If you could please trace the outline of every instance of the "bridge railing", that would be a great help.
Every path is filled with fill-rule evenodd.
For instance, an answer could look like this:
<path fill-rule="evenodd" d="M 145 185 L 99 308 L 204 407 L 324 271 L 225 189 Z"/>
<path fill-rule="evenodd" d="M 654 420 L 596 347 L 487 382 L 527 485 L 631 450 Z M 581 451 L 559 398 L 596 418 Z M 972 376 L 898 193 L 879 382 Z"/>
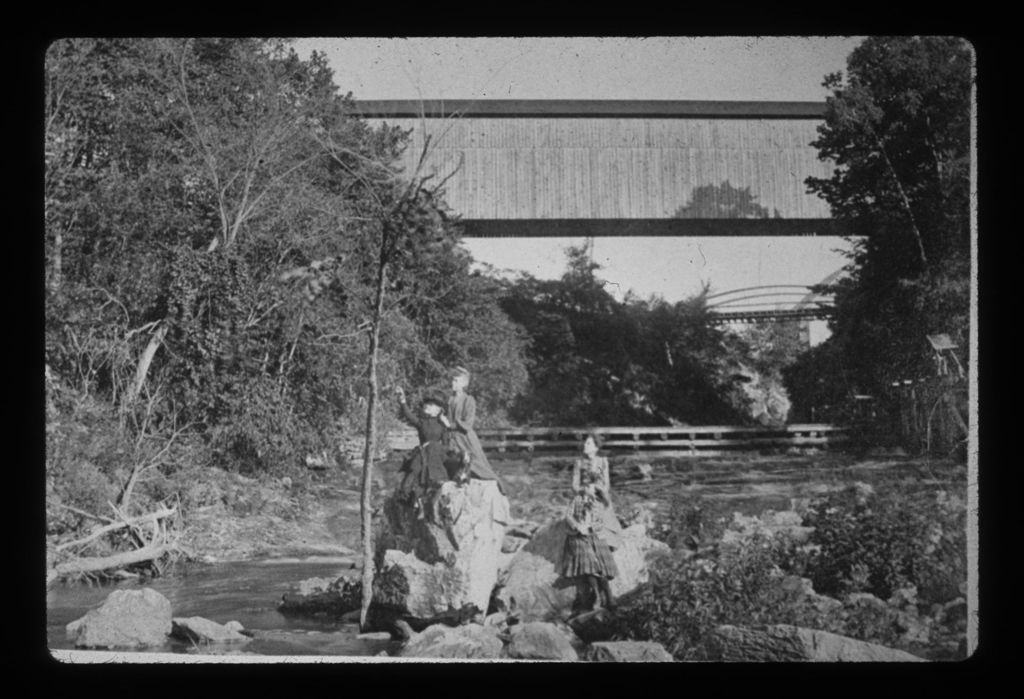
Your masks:
<path fill-rule="evenodd" d="M 708 312 L 708 323 L 715 325 L 734 323 L 749 323 L 767 320 L 774 321 L 817 320 L 833 318 L 835 314 L 833 307 L 818 307 L 812 308 L 769 310 L 735 311 L 713 310 Z"/>
<path fill-rule="evenodd" d="M 594 432 L 602 437 L 602 452 L 613 456 L 633 454 L 649 456 L 711 456 L 773 448 L 802 447 L 826 448 L 847 440 L 847 429 L 833 424 L 788 424 L 780 427 L 714 426 L 646 427 L 615 426 L 591 428 L 569 427 L 515 427 L 482 429 L 477 431 L 484 449 L 491 456 L 551 455 L 556 456 L 579 453 L 581 444 L 587 433 Z M 411 449 L 417 445 L 416 431 L 409 429 L 389 433 L 388 444 L 392 450 Z"/>

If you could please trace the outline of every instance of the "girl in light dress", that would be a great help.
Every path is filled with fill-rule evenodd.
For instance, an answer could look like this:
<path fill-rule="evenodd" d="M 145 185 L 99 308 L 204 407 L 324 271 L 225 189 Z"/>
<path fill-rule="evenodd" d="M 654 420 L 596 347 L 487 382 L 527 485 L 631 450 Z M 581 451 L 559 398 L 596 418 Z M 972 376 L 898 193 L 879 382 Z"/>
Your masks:
<path fill-rule="evenodd" d="M 577 593 L 574 611 L 581 612 L 593 608 L 596 602 L 610 611 L 616 607 L 609 583 L 618 573 L 608 539 L 616 541 L 621 529 L 611 505 L 607 458 L 598 456 L 600 442 L 597 435 L 589 434 L 584 442 L 583 449 L 586 458 L 577 460 L 573 472 L 573 485 L 574 495 L 566 515 L 569 531 L 566 538 L 559 573 L 564 577 L 577 580 Z"/>
<path fill-rule="evenodd" d="M 601 536 L 613 551 L 619 547 L 622 528 L 615 514 L 611 498 L 609 463 L 607 458 L 600 455 L 601 437 L 595 433 L 587 433 L 582 446 L 584 457 L 574 461 L 572 477 L 572 489 L 574 494 L 582 492 L 588 485 L 593 485 L 597 500 L 595 504 L 595 516 L 599 519 Z"/>

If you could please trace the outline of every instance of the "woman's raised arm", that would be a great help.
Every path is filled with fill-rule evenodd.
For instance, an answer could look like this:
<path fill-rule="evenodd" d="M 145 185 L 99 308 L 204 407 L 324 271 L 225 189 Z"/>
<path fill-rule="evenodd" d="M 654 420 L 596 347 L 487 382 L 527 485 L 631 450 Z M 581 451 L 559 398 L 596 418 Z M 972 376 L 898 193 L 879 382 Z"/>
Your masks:
<path fill-rule="evenodd" d="M 405 400 L 401 400 L 399 406 L 399 413 L 402 418 L 413 427 L 418 427 L 421 419 L 414 413 L 411 410 L 408 406 Z"/>

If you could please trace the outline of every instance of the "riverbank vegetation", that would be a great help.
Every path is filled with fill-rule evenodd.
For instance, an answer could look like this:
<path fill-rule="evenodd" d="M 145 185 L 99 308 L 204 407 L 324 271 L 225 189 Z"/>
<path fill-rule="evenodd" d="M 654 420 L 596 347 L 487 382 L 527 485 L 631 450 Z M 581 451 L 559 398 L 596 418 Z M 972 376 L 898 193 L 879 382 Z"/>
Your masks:
<path fill-rule="evenodd" d="M 653 565 L 650 582 L 623 599 L 615 619 L 616 634 L 625 639 L 660 641 L 679 660 L 706 660 L 709 634 L 719 625 L 752 626 L 783 624 L 819 629 L 937 659 L 962 658 L 966 616 L 966 507 L 961 485 L 945 490 L 908 491 L 899 489 L 878 496 L 868 484 L 858 484 L 806 502 L 800 511 L 765 512 L 749 517 L 722 510 L 721 504 L 676 500 L 670 514 L 672 523 L 667 532 L 673 552 Z"/>

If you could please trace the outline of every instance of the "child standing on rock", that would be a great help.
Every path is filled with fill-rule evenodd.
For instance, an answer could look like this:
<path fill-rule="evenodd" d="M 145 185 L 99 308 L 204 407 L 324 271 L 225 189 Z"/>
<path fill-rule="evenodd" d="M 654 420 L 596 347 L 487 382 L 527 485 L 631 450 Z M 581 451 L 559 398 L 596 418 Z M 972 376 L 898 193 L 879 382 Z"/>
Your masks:
<path fill-rule="evenodd" d="M 570 529 L 565 542 L 559 575 L 577 580 L 577 587 L 574 611 L 578 613 L 592 609 L 596 603 L 609 610 L 614 610 L 615 604 L 610 588 L 610 580 L 616 576 L 618 571 L 609 546 L 599 535 L 602 519 L 599 512 L 599 492 L 593 484 L 589 484 L 580 489 L 573 498 L 566 516 Z"/>

